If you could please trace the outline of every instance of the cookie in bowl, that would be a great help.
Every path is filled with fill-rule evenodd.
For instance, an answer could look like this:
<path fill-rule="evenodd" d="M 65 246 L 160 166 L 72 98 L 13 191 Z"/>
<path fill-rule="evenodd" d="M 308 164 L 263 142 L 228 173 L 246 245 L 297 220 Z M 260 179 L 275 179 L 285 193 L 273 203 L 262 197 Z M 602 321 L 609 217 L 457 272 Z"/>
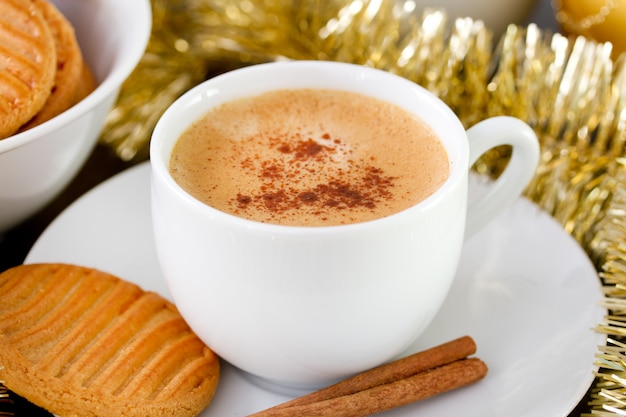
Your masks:
<path fill-rule="evenodd" d="M 88 64 L 84 62 L 81 49 L 75 36 L 73 26 L 55 6 L 47 0 L 31 0 L 36 7 L 41 11 L 50 29 L 55 43 L 56 61 L 56 68 L 54 82 L 47 100 L 39 112 L 31 119 L 19 128 L 19 131 L 23 131 L 42 123 L 63 112 L 87 96 L 95 87 L 93 76 L 82 77 L 83 73 L 91 74 Z"/>
<path fill-rule="evenodd" d="M 39 111 L 34 109 L 12 124 L 11 129 L 19 129 L 0 140 L 0 235 L 7 232 L 32 216 L 53 200 L 71 182 L 92 152 L 104 127 L 107 115 L 116 100 L 122 84 L 142 57 L 150 37 L 152 22 L 150 0 L 91 0 L 87 1 L 53 0 L 0 0 L 0 7 L 11 8 L 13 15 L 24 16 L 23 6 L 30 10 L 43 31 L 48 33 L 46 46 L 37 50 L 39 54 L 54 52 L 56 61 L 52 63 L 54 72 L 43 89 L 48 95 Z M 6 39 L 30 39 L 26 34 L 33 23 L 29 20 L 11 18 L 0 9 L 0 33 L 11 25 L 18 27 L 8 33 L 0 34 L 0 54 L 8 52 Z M 81 52 L 80 76 L 76 76 L 76 50 L 74 41 L 70 41 L 72 32 Z M 76 103 L 59 113 L 54 104 L 56 97 L 62 102 Z M 5 74 L 4 62 L 0 56 L 0 85 Z M 0 120 L 5 121 L 5 110 L 0 109 Z M 53 5 L 57 10 L 46 14 L 41 9 L 50 10 Z M 31 72 L 37 70 L 31 62 L 27 67 Z M 0 106 L 9 106 L 0 97 Z M 30 61 L 44 60 L 33 56 Z M 71 25 L 71 31 L 63 20 L 60 16 Z M 5 94 L 1 86 L 0 95 Z"/>
<path fill-rule="evenodd" d="M 12 0 L 0 0 L 0 138 L 10 136 L 40 111 L 49 97 L 54 84 L 57 65 L 57 58 L 53 34 L 42 11 L 32 1 Z"/>

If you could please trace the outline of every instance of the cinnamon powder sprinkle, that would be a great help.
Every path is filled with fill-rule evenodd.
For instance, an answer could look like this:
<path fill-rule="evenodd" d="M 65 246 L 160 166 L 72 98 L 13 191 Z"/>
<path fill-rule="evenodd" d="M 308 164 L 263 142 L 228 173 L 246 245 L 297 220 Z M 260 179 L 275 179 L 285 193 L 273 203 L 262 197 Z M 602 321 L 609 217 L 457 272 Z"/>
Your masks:
<path fill-rule="evenodd" d="M 363 177 L 349 181 L 342 180 L 341 170 L 331 179 L 308 189 L 297 189 L 298 179 L 305 175 L 315 175 L 316 170 L 323 169 L 325 163 L 331 163 L 333 155 L 337 153 L 342 140 L 334 138 L 328 133 L 324 133 L 318 141 L 295 132 L 291 141 L 275 138 L 270 141 L 272 146 L 282 155 L 273 159 L 256 161 L 262 169 L 255 174 L 254 163 L 247 159 L 240 164 L 240 168 L 252 175 L 258 175 L 263 182 L 258 194 L 252 195 L 237 194 L 232 205 L 243 211 L 251 207 L 257 210 L 264 209 L 274 217 L 278 217 L 290 211 L 297 210 L 303 206 L 319 208 L 317 215 L 321 215 L 330 209 L 341 210 L 359 207 L 373 210 L 382 201 L 393 197 L 390 190 L 394 185 L 395 176 L 385 176 L 383 170 L 372 165 L 351 167 L 363 172 Z M 279 179 L 287 179 L 293 181 L 294 187 L 284 187 L 285 181 L 275 181 Z M 322 143 L 326 142 L 335 146 L 327 146 Z M 349 161 L 353 166 L 355 161 Z M 277 188 L 282 184 L 282 188 Z"/>

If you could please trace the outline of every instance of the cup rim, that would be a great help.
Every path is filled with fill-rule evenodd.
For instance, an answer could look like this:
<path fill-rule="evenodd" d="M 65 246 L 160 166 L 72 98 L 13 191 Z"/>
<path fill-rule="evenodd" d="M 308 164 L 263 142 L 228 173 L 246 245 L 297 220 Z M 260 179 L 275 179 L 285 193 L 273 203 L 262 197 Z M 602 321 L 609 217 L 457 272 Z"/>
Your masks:
<path fill-rule="evenodd" d="M 91 93 L 80 102 L 53 118 L 39 125 L 4 139 L 0 139 L 0 154 L 22 146 L 34 141 L 59 128 L 72 122 L 95 108 L 120 86 L 136 66 L 143 55 L 150 37 L 152 22 L 152 12 L 149 0 L 134 0 L 132 4 L 133 10 L 128 12 L 133 20 L 133 27 L 128 30 L 138 34 L 130 41 L 120 42 L 119 49 L 115 56 L 115 61 L 106 75 Z M 118 3 L 128 7 L 127 1 L 117 0 Z"/>
<path fill-rule="evenodd" d="M 152 134 L 150 149 L 151 182 L 160 181 L 175 195 L 195 210 L 206 213 L 214 218 L 238 224 L 242 227 L 268 231 L 301 233 L 304 229 L 310 233 L 321 233 L 352 230 L 377 225 L 384 227 L 391 222 L 401 221 L 417 210 L 423 211 L 436 204 L 460 181 L 466 178 L 469 167 L 469 147 L 464 126 L 451 109 L 440 99 L 423 87 L 409 80 L 385 71 L 357 64 L 329 61 L 286 61 L 258 64 L 233 70 L 202 82 L 185 93 L 172 104 L 159 119 Z M 433 193 L 426 198 L 406 209 L 387 216 L 363 222 L 324 226 L 298 226 L 259 222 L 234 215 L 215 208 L 199 200 L 186 191 L 172 178 L 168 167 L 172 146 L 164 146 L 167 125 L 176 121 L 181 112 L 190 107 L 199 105 L 207 97 L 219 94 L 214 86 L 226 80 L 259 71 L 258 77 L 264 71 L 271 71 L 282 66 L 296 69 L 305 67 L 321 68 L 332 71 L 355 71 L 359 74 L 358 78 L 381 77 L 392 80 L 409 92 L 432 106 L 453 132 L 455 151 L 454 158 L 450 157 L 451 140 L 442 141 L 449 156 L 449 175 L 445 182 Z M 199 112 L 200 116 L 209 110 L 212 106 L 208 106 Z M 182 133 L 188 125 L 176 129 Z M 266 92 L 277 88 L 265 88 Z M 305 85 L 296 88 L 311 88 Z M 256 94 L 252 93 L 242 96 L 253 96 Z M 430 121 L 424 120 L 430 127 Z"/>

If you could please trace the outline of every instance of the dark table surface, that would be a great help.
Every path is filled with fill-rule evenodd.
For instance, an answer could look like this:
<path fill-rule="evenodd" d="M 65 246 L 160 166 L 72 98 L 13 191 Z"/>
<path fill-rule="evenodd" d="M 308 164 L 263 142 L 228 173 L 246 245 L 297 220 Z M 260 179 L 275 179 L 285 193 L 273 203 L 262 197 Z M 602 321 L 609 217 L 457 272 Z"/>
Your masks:
<path fill-rule="evenodd" d="M 86 192 L 95 186 L 118 173 L 134 165 L 134 163 L 124 162 L 114 154 L 110 148 L 102 144 L 98 144 L 81 170 L 75 178 L 63 192 L 47 206 L 34 216 L 15 228 L 0 236 L 0 272 L 22 263 L 33 245 L 39 236 L 54 219 L 58 215 L 73 202 Z M 539 0 L 530 20 L 542 28 L 549 29 L 556 31 L 557 27 L 549 0 Z M 21 415 L 34 417 L 38 412 L 19 401 L 15 406 L 15 416 Z M 587 402 L 584 398 L 570 416 L 579 416 L 584 412 L 588 412 Z"/>

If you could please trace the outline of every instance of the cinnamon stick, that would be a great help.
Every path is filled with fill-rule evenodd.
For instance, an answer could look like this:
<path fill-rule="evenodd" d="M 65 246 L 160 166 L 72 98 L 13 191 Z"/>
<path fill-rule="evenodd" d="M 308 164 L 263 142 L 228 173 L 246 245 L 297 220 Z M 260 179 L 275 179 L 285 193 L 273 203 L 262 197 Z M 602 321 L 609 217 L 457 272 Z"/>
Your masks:
<path fill-rule="evenodd" d="M 273 408 L 283 408 L 307 404 L 345 395 L 351 394 L 407 377 L 426 370 L 435 368 L 469 356 L 476 352 L 476 345 L 473 339 L 467 335 L 437 346 L 415 353 L 364 372 L 325 388 L 278 405 Z"/>
<path fill-rule="evenodd" d="M 413 376 L 457 361 L 475 353 L 476 345 L 473 339 L 468 336 L 464 336 L 443 344 L 408 356 L 372 369 L 328 387 L 278 405 L 262 412 L 254 414 L 248 417 L 264 417 L 274 416 L 271 412 L 289 408 L 292 415 L 297 415 L 294 409 L 312 404 L 317 404 L 330 400 L 349 396 L 409 378 Z M 360 398 L 348 398 L 348 401 L 364 399 Z M 396 384 L 402 387 L 407 382 Z M 433 395 L 421 393 L 414 395 Z M 346 401 L 345 397 L 341 401 Z"/>
<path fill-rule="evenodd" d="M 293 416 L 312 417 L 363 417 L 392 409 L 434 396 L 475 382 L 483 378 L 487 372 L 487 367 L 478 357 L 460 360 L 401 379 L 351 394 L 336 397 L 316 402 L 280 408 L 273 408 L 251 415 L 255 417 L 289 417 Z"/>

